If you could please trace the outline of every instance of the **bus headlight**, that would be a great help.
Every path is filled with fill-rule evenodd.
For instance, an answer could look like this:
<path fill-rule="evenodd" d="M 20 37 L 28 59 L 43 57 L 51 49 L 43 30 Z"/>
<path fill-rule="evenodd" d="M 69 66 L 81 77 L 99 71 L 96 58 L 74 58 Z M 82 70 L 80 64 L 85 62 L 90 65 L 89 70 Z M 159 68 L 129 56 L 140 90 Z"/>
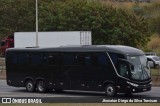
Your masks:
<path fill-rule="evenodd" d="M 152 85 L 152 81 L 148 84 Z"/>
<path fill-rule="evenodd" d="M 128 84 L 134 86 L 134 87 L 138 87 L 140 85 L 133 83 L 127 81 Z"/>

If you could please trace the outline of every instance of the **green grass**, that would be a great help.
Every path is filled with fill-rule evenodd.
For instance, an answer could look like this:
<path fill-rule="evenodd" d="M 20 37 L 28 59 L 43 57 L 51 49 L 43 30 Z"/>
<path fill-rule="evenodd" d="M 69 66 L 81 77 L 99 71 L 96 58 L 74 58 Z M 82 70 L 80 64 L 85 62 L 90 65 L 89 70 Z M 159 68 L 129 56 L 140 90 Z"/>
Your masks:
<path fill-rule="evenodd" d="M 151 68 L 151 75 L 154 76 L 159 76 L 160 74 L 160 69 L 159 68 L 155 69 Z"/>

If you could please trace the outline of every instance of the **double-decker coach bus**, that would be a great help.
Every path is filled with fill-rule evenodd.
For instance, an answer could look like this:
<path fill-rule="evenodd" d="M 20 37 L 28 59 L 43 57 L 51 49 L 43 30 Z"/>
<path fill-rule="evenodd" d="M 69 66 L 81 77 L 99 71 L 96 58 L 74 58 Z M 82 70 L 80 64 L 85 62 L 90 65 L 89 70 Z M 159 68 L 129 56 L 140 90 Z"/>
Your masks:
<path fill-rule="evenodd" d="M 105 92 L 107 96 L 114 96 L 118 93 L 124 93 L 128 94 L 148 91 L 151 90 L 151 80 L 150 69 L 148 65 L 147 59 L 145 55 L 141 50 L 131 47 L 127 46 L 115 45 L 92 45 L 90 46 L 71 46 L 52 48 L 11 48 L 6 51 L 6 68 L 7 84 L 11 86 L 20 87 L 26 87 L 26 90 L 30 92 L 36 91 L 41 92 L 45 92 L 46 90 L 53 89 L 56 91 L 69 90 L 75 90 L 96 91 L 101 91 Z"/>

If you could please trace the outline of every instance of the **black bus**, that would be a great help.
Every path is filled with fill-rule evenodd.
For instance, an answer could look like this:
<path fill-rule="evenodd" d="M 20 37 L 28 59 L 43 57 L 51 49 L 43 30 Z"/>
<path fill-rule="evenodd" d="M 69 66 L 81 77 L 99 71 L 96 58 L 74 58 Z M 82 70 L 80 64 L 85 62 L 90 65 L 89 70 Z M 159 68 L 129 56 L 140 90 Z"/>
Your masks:
<path fill-rule="evenodd" d="M 69 90 L 75 90 L 96 91 L 101 91 L 105 92 L 107 96 L 114 96 L 118 93 L 124 93 L 128 94 L 148 91 L 151 90 L 152 81 L 151 80 L 150 69 L 148 65 L 147 59 L 144 53 L 140 50 L 132 47 L 117 45 L 94 45 L 90 46 L 71 46 L 52 48 L 11 48 L 6 51 L 6 68 L 7 84 L 11 86 L 20 87 L 26 87 L 26 90 L 30 92 L 36 91 L 40 92 L 44 92 L 51 89 L 56 91 Z"/>

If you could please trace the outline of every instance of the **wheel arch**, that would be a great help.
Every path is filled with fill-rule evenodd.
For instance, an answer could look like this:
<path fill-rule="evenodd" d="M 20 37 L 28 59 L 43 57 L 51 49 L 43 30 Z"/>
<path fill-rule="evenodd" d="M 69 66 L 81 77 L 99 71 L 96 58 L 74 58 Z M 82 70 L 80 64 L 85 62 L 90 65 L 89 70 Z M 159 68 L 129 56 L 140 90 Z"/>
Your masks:
<path fill-rule="evenodd" d="M 112 81 L 108 80 L 103 83 L 103 87 L 104 89 L 106 85 L 111 84 L 115 85 L 116 84 Z"/>
<path fill-rule="evenodd" d="M 106 81 L 103 86 L 104 86 L 104 90 L 106 94 L 108 97 L 112 97 L 117 95 L 117 89 L 115 83 L 112 81 Z"/>
<path fill-rule="evenodd" d="M 24 81 L 24 86 L 26 83 L 26 82 L 30 80 L 35 84 L 35 82 L 33 78 L 31 77 L 26 77 Z"/>
<path fill-rule="evenodd" d="M 35 79 L 35 85 L 38 81 L 42 81 L 46 82 L 46 80 L 44 78 L 40 77 L 39 77 Z"/>

